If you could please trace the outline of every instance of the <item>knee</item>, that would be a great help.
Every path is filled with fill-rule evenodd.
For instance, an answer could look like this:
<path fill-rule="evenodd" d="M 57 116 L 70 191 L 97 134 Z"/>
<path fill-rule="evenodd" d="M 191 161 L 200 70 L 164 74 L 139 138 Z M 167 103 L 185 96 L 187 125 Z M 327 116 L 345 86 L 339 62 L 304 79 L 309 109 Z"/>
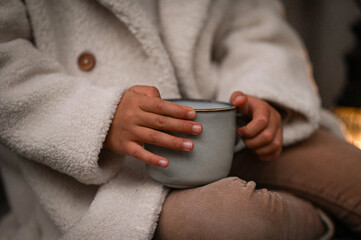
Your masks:
<path fill-rule="evenodd" d="M 229 178 L 224 180 L 223 184 L 228 185 L 223 187 L 227 193 L 226 195 L 230 197 L 228 205 L 229 211 L 234 213 L 232 215 L 233 221 L 237 223 L 236 227 L 238 228 L 237 235 L 242 236 L 248 236 L 247 239 L 286 239 L 287 214 L 282 197 L 277 193 L 271 192 L 265 189 L 256 189 L 256 183 L 252 181 L 247 182 L 238 178 Z M 223 193 L 217 196 L 217 198 L 224 198 Z"/>
<path fill-rule="evenodd" d="M 255 182 L 247 182 L 237 178 L 227 178 L 199 188 L 179 191 L 174 191 L 166 200 L 161 217 L 160 225 L 163 225 L 163 230 L 168 229 L 168 233 L 172 232 L 170 239 L 272 239 L 284 239 L 282 235 L 283 218 L 282 203 L 278 194 L 274 194 L 266 190 L 255 190 Z M 174 226 L 178 226 L 183 221 L 181 232 Z M 180 238 L 174 237 L 180 233 Z M 176 222 L 171 222 L 177 218 Z"/>

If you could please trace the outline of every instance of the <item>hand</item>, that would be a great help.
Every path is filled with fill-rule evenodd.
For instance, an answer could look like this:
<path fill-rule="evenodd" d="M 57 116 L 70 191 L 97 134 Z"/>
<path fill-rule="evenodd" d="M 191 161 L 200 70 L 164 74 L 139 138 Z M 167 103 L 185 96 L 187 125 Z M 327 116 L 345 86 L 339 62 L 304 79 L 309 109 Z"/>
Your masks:
<path fill-rule="evenodd" d="M 192 141 L 172 136 L 163 132 L 156 130 L 166 130 L 174 132 L 180 132 L 197 135 L 202 132 L 202 128 L 201 124 L 190 121 L 196 117 L 196 112 L 192 108 L 175 104 L 161 99 L 157 88 L 149 86 L 133 86 L 125 92 L 119 104 L 105 141 L 104 146 L 112 151 L 120 154 L 132 156 L 146 163 L 162 167 L 167 167 L 169 163 L 167 159 L 149 152 L 143 148 L 144 143 L 157 145 L 168 148 L 186 151 L 191 151 L 194 145 Z"/>
<path fill-rule="evenodd" d="M 245 144 L 248 148 L 253 150 L 260 160 L 266 161 L 275 159 L 280 156 L 282 149 L 282 143 L 283 139 L 282 132 L 282 123 L 280 114 L 270 105 L 266 102 L 258 98 L 246 95 L 238 91 L 232 94 L 230 101 L 237 107 L 239 112 L 248 116 L 253 119 L 247 125 L 238 129 L 237 132 L 243 139 Z"/>

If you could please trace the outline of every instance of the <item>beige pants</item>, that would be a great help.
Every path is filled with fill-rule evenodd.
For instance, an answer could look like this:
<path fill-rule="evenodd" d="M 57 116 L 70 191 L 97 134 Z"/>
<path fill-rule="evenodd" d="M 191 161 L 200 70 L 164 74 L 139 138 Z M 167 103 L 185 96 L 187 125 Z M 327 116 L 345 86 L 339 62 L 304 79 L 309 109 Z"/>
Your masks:
<path fill-rule="evenodd" d="M 279 159 L 269 162 L 261 162 L 256 159 L 251 152 L 246 150 L 236 155 L 231 172 L 231 177 L 198 188 L 172 191 L 165 201 L 156 232 L 155 239 L 195 239 L 200 240 L 225 239 L 229 240 L 236 239 L 294 239 L 316 239 L 325 233 L 325 229 L 318 215 L 315 207 L 319 207 L 331 216 L 338 219 L 347 225 L 351 229 L 361 235 L 361 151 L 326 132 L 319 130 L 310 139 L 294 146 L 284 149 L 283 155 Z M 257 182 L 257 188 L 262 187 L 273 190 L 256 189 Z"/>

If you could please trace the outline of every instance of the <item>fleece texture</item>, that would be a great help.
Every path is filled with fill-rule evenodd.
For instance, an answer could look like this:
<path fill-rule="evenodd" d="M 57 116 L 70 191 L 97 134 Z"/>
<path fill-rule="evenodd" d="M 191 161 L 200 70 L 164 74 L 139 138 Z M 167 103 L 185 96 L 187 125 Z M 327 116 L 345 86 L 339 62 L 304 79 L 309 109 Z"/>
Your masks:
<path fill-rule="evenodd" d="M 228 101 L 232 92 L 238 90 L 264 99 L 284 110 L 287 114 L 284 120 L 284 144 L 288 145 L 308 137 L 320 124 L 320 102 L 307 55 L 299 38 L 285 21 L 281 4 L 275 0 L 184 0 L 180 1 L 164 0 L 61 0 L 0 0 L 0 165 L 12 212 L 3 219 L 0 225 L 0 239 L 151 239 L 168 189 L 150 179 L 143 163 L 129 157 L 115 154 L 101 148 L 123 92 L 133 85 L 152 85 L 158 88 L 163 98 L 198 98 Z M 88 72 L 82 71 L 77 64 L 78 57 L 85 52 L 91 53 L 96 59 L 95 68 Z M 335 129 L 336 124 L 328 113 L 328 129 Z"/>

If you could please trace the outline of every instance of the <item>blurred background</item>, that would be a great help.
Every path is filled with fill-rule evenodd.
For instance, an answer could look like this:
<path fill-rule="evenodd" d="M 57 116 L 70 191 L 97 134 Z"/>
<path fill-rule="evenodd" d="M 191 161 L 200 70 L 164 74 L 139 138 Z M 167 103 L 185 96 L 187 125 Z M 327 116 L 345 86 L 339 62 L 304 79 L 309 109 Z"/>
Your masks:
<path fill-rule="evenodd" d="M 353 50 L 357 41 L 350 27 L 361 17 L 361 12 L 355 0 L 283 0 L 286 10 L 286 17 L 300 35 L 304 41 L 308 50 L 314 69 L 315 79 L 318 85 L 323 104 L 323 106 L 328 107 L 335 105 L 337 100 L 345 86 L 347 73 L 347 67 L 345 61 L 346 54 Z"/>
<path fill-rule="evenodd" d="M 282 0 L 284 4 L 288 21 L 295 29 L 304 41 L 310 57 L 313 67 L 315 80 L 318 85 L 323 106 L 333 111 L 339 119 L 347 140 L 361 149 L 361 0 Z M 334 239 L 360 239 L 360 237 L 347 230 L 341 223 L 336 222 L 336 233 Z"/>

